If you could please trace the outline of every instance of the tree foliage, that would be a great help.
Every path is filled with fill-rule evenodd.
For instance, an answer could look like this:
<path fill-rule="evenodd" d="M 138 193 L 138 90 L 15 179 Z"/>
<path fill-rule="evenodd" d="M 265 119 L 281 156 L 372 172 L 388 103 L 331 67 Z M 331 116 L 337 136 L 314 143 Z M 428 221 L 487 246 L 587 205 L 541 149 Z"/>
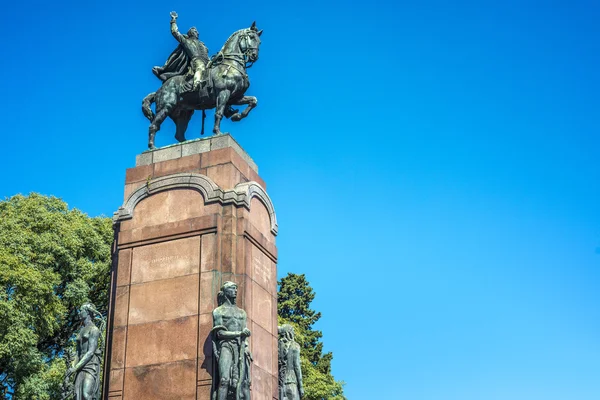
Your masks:
<path fill-rule="evenodd" d="M 301 345 L 301 365 L 303 376 L 306 400 L 345 400 L 346 398 L 343 393 L 343 382 L 336 381 L 331 372 L 331 363 L 333 356 L 331 352 L 323 354 L 322 332 L 312 327 L 321 317 L 321 313 L 311 309 L 310 304 L 315 299 L 315 294 L 304 274 L 299 275 L 290 273 L 279 281 L 278 304 L 279 324 L 290 323 L 294 328 L 296 341 Z"/>
<path fill-rule="evenodd" d="M 111 219 L 103 217 L 91 218 L 76 209 L 69 210 L 67 204 L 58 198 L 32 194 L 28 196 L 18 195 L 0 202 L 0 393 L 4 398 L 49 400 L 57 397 L 65 368 L 65 362 L 60 358 L 62 350 L 75 329 L 75 316 L 73 310 L 88 300 L 93 302 L 101 312 L 105 313 L 107 308 L 110 264 L 110 250 L 113 239 Z"/>

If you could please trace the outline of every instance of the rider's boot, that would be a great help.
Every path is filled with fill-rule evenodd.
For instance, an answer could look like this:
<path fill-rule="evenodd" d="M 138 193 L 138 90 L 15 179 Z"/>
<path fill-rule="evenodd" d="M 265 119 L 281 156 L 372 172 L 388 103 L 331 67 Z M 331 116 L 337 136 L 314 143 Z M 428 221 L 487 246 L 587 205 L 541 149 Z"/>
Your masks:
<path fill-rule="evenodd" d="M 206 81 L 204 78 L 204 74 L 203 71 L 196 71 L 193 77 L 193 90 L 198 90 L 205 85 Z"/>

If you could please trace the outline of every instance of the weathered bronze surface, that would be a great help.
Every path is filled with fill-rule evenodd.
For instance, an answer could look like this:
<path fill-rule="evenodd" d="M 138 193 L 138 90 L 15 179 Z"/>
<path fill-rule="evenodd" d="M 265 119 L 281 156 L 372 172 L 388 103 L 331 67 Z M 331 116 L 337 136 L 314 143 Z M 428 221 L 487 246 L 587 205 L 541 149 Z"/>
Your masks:
<path fill-rule="evenodd" d="M 213 347 L 213 359 L 215 363 L 213 370 L 213 385 L 212 400 L 250 400 L 251 370 L 252 357 L 248 347 L 247 338 L 252 334 L 247 327 L 247 316 L 245 311 L 236 305 L 237 291 L 237 285 L 232 282 L 225 282 L 218 295 L 218 306 L 213 312 L 213 328 L 211 332 Z"/>
<path fill-rule="evenodd" d="M 100 398 L 100 369 L 102 354 L 101 346 L 102 342 L 102 334 L 105 324 L 105 318 L 98 312 L 93 304 L 88 303 L 81 306 L 79 316 L 82 326 L 76 337 L 76 352 L 72 365 L 70 362 L 65 377 L 65 383 L 64 387 L 68 389 L 63 394 L 63 399 L 86 400 L 96 400 Z M 95 316 L 101 320 L 99 328 L 94 323 Z M 75 374 L 74 384 L 70 384 L 71 378 Z"/>
<path fill-rule="evenodd" d="M 160 89 L 147 95 L 142 102 L 142 111 L 150 121 L 148 147 L 153 148 L 156 133 L 165 119 L 169 116 L 176 124 L 175 138 L 180 142 L 185 141 L 185 134 L 189 122 L 195 110 L 203 110 L 203 130 L 204 128 L 204 110 L 216 108 L 213 132 L 221 135 L 220 124 L 223 116 L 234 121 L 241 121 L 257 104 L 256 97 L 244 95 L 250 84 L 246 70 L 258 60 L 261 30 L 257 30 L 255 22 L 248 28 L 242 29 L 233 33 L 219 52 L 208 61 L 207 48 L 199 39 L 198 31 L 192 27 L 187 34 L 180 34 L 176 23 L 177 13 L 171 12 L 171 32 L 180 44 L 169 57 L 164 66 L 153 68 L 153 72 L 163 83 Z M 247 105 L 243 112 L 233 109 L 233 105 Z M 155 112 L 150 106 L 155 103 Z"/>
<path fill-rule="evenodd" d="M 299 400 L 304 396 L 304 392 L 301 367 L 300 364 L 300 346 L 294 339 L 294 330 L 291 325 L 287 324 L 278 327 L 279 337 L 278 351 L 279 379 L 279 400 Z"/>

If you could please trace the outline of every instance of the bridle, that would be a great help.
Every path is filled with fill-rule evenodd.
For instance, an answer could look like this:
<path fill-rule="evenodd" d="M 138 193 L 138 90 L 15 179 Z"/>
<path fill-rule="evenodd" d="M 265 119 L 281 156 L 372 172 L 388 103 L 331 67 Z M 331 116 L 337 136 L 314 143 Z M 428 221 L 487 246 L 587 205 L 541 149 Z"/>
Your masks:
<path fill-rule="evenodd" d="M 221 52 L 218 53 L 215 60 L 211 60 L 210 64 L 220 59 L 220 61 L 229 60 L 233 61 L 241 66 L 245 69 L 250 68 L 258 58 L 253 61 L 248 61 L 252 51 L 256 51 L 256 54 L 258 54 L 258 46 L 253 47 L 249 46 L 251 33 L 252 34 L 256 33 L 247 31 L 243 33 L 240 33 L 240 37 L 238 40 L 238 47 L 239 53 L 234 53 L 224 54 Z M 241 70 L 233 64 L 227 64 L 232 67 L 242 74 L 245 78 L 247 76 L 246 72 Z M 228 73 L 226 71 L 224 74 Z"/>
<path fill-rule="evenodd" d="M 246 64 L 246 68 L 250 68 L 254 63 L 254 62 L 258 60 L 258 46 L 253 47 L 249 46 L 250 42 L 250 33 L 246 32 L 247 33 L 242 34 L 239 41 L 239 46 L 240 50 L 245 47 L 245 50 L 242 50 L 242 55 L 244 59 L 244 63 Z M 257 58 L 252 61 L 248 61 L 253 51 L 257 54 Z"/>

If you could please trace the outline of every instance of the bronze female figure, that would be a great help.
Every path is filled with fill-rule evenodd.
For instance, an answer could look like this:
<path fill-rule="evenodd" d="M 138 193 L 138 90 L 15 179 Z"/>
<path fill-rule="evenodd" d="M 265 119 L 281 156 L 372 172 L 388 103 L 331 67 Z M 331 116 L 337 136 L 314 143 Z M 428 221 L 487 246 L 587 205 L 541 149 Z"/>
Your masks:
<path fill-rule="evenodd" d="M 100 398 L 100 392 L 101 340 L 104 319 L 92 303 L 87 303 L 82 305 L 79 312 L 79 316 L 82 326 L 77 334 L 76 341 L 76 356 L 73 365 L 68 368 L 65 379 L 69 379 L 71 375 L 75 374 L 75 382 L 73 390 L 73 395 L 75 400 L 96 400 Z M 100 329 L 94 323 L 94 317 L 98 317 L 102 320 Z"/>

